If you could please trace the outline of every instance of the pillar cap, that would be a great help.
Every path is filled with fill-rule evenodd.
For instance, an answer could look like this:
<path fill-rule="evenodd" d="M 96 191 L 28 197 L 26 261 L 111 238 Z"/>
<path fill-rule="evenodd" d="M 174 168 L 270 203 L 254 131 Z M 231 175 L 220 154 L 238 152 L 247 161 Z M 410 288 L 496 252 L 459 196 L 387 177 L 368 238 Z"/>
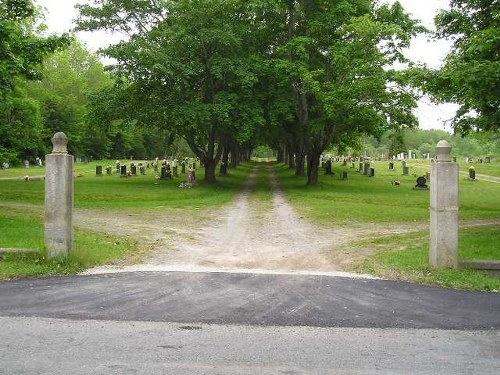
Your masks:
<path fill-rule="evenodd" d="M 450 162 L 451 160 L 451 148 L 452 148 L 446 140 L 442 140 L 437 143 L 436 149 L 437 157 L 437 162 Z"/>
<path fill-rule="evenodd" d="M 53 145 L 53 149 L 52 154 L 66 154 L 68 153 L 67 148 L 68 139 L 64 132 L 58 132 L 54 134 L 54 135 L 51 139 Z"/>

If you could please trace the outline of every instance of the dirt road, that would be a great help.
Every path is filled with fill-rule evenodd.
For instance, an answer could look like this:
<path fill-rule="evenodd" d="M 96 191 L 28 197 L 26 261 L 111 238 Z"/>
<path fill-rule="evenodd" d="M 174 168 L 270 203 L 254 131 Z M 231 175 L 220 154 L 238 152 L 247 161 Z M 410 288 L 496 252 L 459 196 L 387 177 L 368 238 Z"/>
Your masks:
<path fill-rule="evenodd" d="M 115 212 L 107 214 L 103 212 L 96 215 L 95 211 L 78 210 L 75 222 L 80 226 L 94 230 L 106 229 L 116 234 L 125 232 L 136 238 L 142 238 L 152 249 L 152 256 L 142 264 L 133 266 L 116 265 L 96 268 L 87 272 L 94 273 L 139 270 L 151 270 L 168 269 L 173 270 L 204 271 L 208 270 L 297 273 L 332 273 L 341 272 L 354 260 L 362 258 L 371 253 L 372 249 L 358 249 L 354 251 L 346 247 L 348 243 L 372 236 L 380 236 L 415 231 L 425 229 L 426 225 L 403 224 L 382 226 L 370 224 L 326 228 L 313 225 L 297 215 L 284 198 L 272 166 L 258 163 L 252 171 L 243 189 L 232 203 L 202 219 L 193 221 L 185 217 L 185 213 L 170 211 L 163 214 L 131 215 Z M 260 204 L 252 198 L 256 177 L 260 174 L 267 175 L 272 199 L 267 205 Z"/>

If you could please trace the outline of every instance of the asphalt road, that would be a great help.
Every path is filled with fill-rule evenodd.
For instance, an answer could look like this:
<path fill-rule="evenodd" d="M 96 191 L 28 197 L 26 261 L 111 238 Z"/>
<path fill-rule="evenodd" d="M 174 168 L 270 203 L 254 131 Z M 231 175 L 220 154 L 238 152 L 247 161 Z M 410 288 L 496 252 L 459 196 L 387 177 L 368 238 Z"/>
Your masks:
<path fill-rule="evenodd" d="M 392 281 L 342 278 L 337 277 L 222 273 L 139 272 L 99 275 L 28 279 L 0 283 L 0 316 L 31 316 L 57 318 L 172 322 L 187 323 L 330 327 L 470 329 L 483 329 L 500 328 L 500 293 L 473 293 Z"/>
<path fill-rule="evenodd" d="M 0 282 L 0 374 L 241 374 L 500 374 L 500 294 L 464 292 L 392 281 L 355 279 L 325 276 L 168 272 L 135 272 L 113 274 L 32 279 Z"/>

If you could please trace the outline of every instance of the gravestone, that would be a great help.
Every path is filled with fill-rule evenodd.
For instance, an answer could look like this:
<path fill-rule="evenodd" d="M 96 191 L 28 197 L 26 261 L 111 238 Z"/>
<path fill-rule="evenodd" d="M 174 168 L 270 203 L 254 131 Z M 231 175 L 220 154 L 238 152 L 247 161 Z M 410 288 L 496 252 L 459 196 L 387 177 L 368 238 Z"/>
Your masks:
<path fill-rule="evenodd" d="M 485 163 L 491 163 L 491 157 L 485 157 Z"/>
<path fill-rule="evenodd" d="M 186 173 L 186 162 L 184 159 L 181 163 L 181 173 L 184 174 Z"/>
<path fill-rule="evenodd" d="M 429 190 L 429 188 L 426 183 L 427 183 L 427 179 L 426 178 L 422 176 L 423 177 L 418 177 L 416 181 L 416 186 L 415 184 L 414 190 Z"/>
<path fill-rule="evenodd" d="M 52 153 L 46 156 L 45 195 L 45 244 L 49 258 L 67 255 L 72 251 L 73 245 L 73 216 L 74 184 L 73 169 L 74 161 L 73 156 L 68 154 L 67 149 L 68 139 L 64 133 L 58 132 L 52 138 L 53 149 Z"/>
<path fill-rule="evenodd" d="M 389 164 L 389 170 L 394 170 L 394 164 L 395 163 L 391 162 Z"/>
<path fill-rule="evenodd" d="M 106 169 L 106 174 L 108 175 L 112 175 L 112 168 L 111 166 L 107 166 Z"/>
<path fill-rule="evenodd" d="M 375 169 L 371 167 L 370 169 L 369 167 L 369 172 L 368 176 L 370 177 L 374 177 L 375 175 Z"/>
<path fill-rule="evenodd" d="M 343 171 L 342 174 L 342 180 L 348 180 L 348 173 L 345 171 Z"/>
<path fill-rule="evenodd" d="M 126 165 L 122 165 L 120 168 L 120 177 L 127 177 L 127 167 Z"/>
<path fill-rule="evenodd" d="M 408 176 L 409 174 L 409 167 L 405 166 L 403 166 L 403 175 Z"/>
<path fill-rule="evenodd" d="M 369 176 L 370 170 L 369 172 L 370 166 L 370 162 L 366 162 L 368 161 L 364 162 L 364 169 L 363 174 Z"/>
<path fill-rule="evenodd" d="M 97 167 L 96 165 L 96 176 L 103 176 L 103 167 L 102 165 L 98 165 Z"/>
<path fill-rule="evenodd" d="M 136 176 L 137 174 L 137 166 L 133 163 L 132 162 L 130 166 L 131 174 L 131 175 Z"/>
<path fill-rule="evenodd" d="M 115 168 L 117 173 L 121 173 L 120 172 L 121 165 L 119 161 L 116 161 L 115 164 Z"/>
<path fill-rule="evenodd" d="M 141 175 L 145 175 L 146 173 L 146 167 L 141 163 L 139 163 L 139 170 Z"/>
<path fill-rule="evenodd" d="M 430 172 L 426 172 L 425 179 L 426 177 L 427 182 L 431 182 L 431 174 Z"/>
<path fill-rule="evenodd" d="M 361 161 L 359 164 L 359 172 L 362 173 L 363 171 L 363 164 Z"/>
<path fill-rule="evenodd" d="M 476 179 L 476 175 L 474 166 L 471 166 L 469 169 L 469 178 L 471 181 L 475 181 Z"/>
<path fill-rule="evenodd" d="M 161 173 L 160 178 L 163 179 L 167 179 L 168 175 L 167 177 L 167 169 L 166 165 L 162 165 L 161 169 Z"/>
<path fill-rule="evenodd" d="M 431 166 L 431 178 L 432 180 L 430 202 L 430 242 L 429 261 L 432 266 L 439 267 L 452 267 L 456 268 L 458 265 L 458 241 L 459 185 L 459 177 L 458 164 L 451 161 L 451 147 L 447 141 L 442 140 L 438 143 L 436 148 L 437 154 L 436 162 Z"/>
<path fill-rule="evenodd" d="M 329 175 L 333 174 L 332 169 L 332 159 L 330 158 L 326 161 L 325 170 L 325 174 Z"/>

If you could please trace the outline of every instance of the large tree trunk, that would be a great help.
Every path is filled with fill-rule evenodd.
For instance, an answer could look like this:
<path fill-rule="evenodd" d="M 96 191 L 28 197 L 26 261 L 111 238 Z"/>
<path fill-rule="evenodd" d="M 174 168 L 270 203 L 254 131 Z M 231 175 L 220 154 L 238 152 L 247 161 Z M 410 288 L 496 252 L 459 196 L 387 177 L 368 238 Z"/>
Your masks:
<path fill-rule="evenodd" d="M 284 161 L 284 156 L 285 152 L 284 147 L 278 147 L 276 154 L 277 163 L 283 163 Z"/>
<path fill-rule="evenodd" d="M 307 174 L 307 185 L 315 185 L 318 183 L 319 169 L 319 165 L 320 157 L 321 153 L 313 152 L 309 154 L 308 155 L 308 163 Z"/>
<path fill-rule="evenodd" d="M 305 155 L 303 152 L 299 152 L 296 156 L 295 161 L 296 164 L 295 169 L 295 176 L 300 177 L 306 176 L 305 175 Z"/>
<path fill-rule="evenodd" d="M 217 163 L 215 159 L 211 158 L 209 159 L 205 159 L 204 163 L 205 175 L 205 181 L 212 183 L 216 181 L 216 172 L 215 174 Z"/>
<path fill-rule="evenodd" d="M 293 151 L 293 149 L 289 148 L 288 151 L 288 161 L 289 169 L 295 169 L 295 155 Z"/>
<path fill-rule="evenodd" d="M 234 146 L 231 149 L 231 162 L 230 167 L 232 168 L 236 168 L 238 165 L 240 161 L 239 158 L 239 149 L 236 145 L 232 145 Z"/>
<path fill-rule="evenodd" d="M 220 168 L 220 174 L 223 175 L 227 175 L 228 165 L 229 153 L 229 149 L 228 147 L 224 147 Z"/>

